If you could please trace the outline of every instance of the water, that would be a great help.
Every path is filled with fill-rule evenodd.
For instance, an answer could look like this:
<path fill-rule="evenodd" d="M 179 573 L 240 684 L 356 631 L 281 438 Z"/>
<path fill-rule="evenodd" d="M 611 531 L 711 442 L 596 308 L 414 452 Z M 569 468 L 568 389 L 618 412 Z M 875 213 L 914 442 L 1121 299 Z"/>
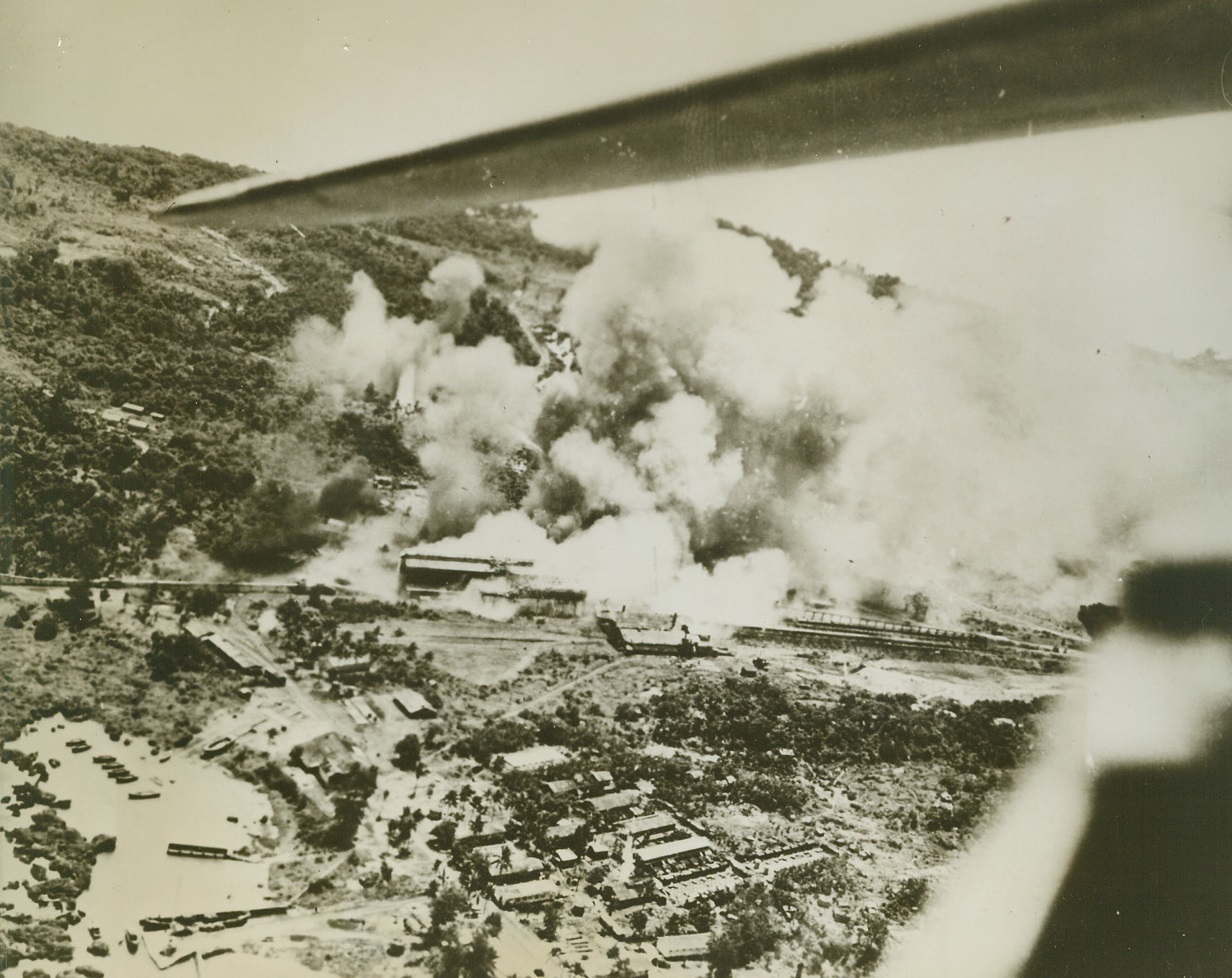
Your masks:
<path fill-rule="evenodd" d="M 89 838 L 101 833 L 116 836 L 116 850 L 97 857 L 90 887 L 77 901 L 86 918 L 72 931 L 78 952 L 73 964 L 94 963 L 110 977 L 149 978 L 159 972 L 143 949 L 131 956 L 119 943 L 127 929 L 140 934 L 138 918 L 257 908 L 268 904 L 265 894 L 268 871 L 266 864 L 167 856 L 166 847 L 171 841 L 237 849 L 247 845 L 260 853 L 253 836 L 274 837 L 268 802 L 255 787 L 231 777 L 213 763 L 178 753 L 162 764 L 143 740 L 112 742 L 96 722 L 67 722 L 57 717 L 38 721 L 9 746 L 47 761 L 55 757 L 61 766 L 50 770 L 43 788 L 61 799 L 72 799 L 70 810 L 57 812 L 67 824 Z M 259 974 L 264 978 L 298 975 L 296 963 L 225 954 L 202 964 L 203 973 Z M 92 758 L 99 754 L 112 755 L 140 779 L 130 785 L 117 785 Z M 103 940 L 113 948 L 110 957 L 95 961 L 83 951 L 90 942 L 87 927 L 100 927 Z M 29 877 L 29 866 L 15 861 L 6 842 L 0 861 L 6 879 Z M 243 928 L 217 935 L 210 944 L 238 945 L 247 938 Z M 24 891 L 0 890 L 0 898 L 29 911 Z M 0 770 L 5 789 L 27 776 L 6 764 Z M 166 931 L 148 934 L 151 949 L 160 950 L 169 942 Z M 91 745 L 91 750 L 74 755 L 65 743 L 79 737 Z M 158 790 L 158 799 L 129 800 L 129 791 Z M 28 821 L 29 811 L 17 819 L 3 812 L 5 828 Z M 188 963 L 171 973 L 186 975 L 195 969 Z M 195 940 L 180 942 L 186 950 L 197 945 Z"/>

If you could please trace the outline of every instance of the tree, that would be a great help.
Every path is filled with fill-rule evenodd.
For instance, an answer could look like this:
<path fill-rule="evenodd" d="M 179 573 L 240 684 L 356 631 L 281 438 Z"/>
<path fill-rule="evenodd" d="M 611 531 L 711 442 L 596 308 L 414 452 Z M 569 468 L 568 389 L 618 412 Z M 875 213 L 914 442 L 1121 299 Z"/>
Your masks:
<path fill-rule="evenodd" d="M 422 746 L 419 738 L 416 734 L 412 733 L 402 738 L 396 745 L 392 763 L 397 769 L 418 774 L 421 768 Z"/>
<path fill-rule="evenodd" d="M 454 922 L 460 912 L 468 908 L 469 904 L 465 893 L 459 887 L 449 885 L 439 888 L 430 905 L 429 928 L 424 940 L 429 946 L 441 942 L 447 928 Z"/>
<path fill-rule="evenodd" d="M 151 648 L 145 657 L 153 679 L 163 681 L 182 671 L 205 671 L 211 663 L 210 657 L 203 649 L 200 642 L 189 634 L 182 632 L 170 636 L 156 631 L 151 637 Z"/>
<path fill-rule="evenodd" d="M 486 930 L 480 929 L 474 935 L 468 945 L 462 945 L 455 930 L 448 933 L 433 958 L 431 967 L 433 978 L 491 978 L 496 958 L 496 952 L 492 947 Z"/>
<path fill-rule="evenodd" d="M 439 947 L 431 961 L 431 971 L 434 978 L 462 978 L 466 954 L 458 940 L 456 930 L 450 928 L 449 932 L 442 935 Z"/>
<path fill-rule="evenodd" d="M 497 955 L 495 949 L 491 945 L 487 930 L 480 929 L 475 934 L 465 954 L 463 968 L 463 978 L 489 978 L 493 973 L 493 969 Z"/>
<path fill-rule="evenodd" d="M 607 978 L 635 978 L 635 973 L 629 960 L 623 956 L 618 954 L 614 961 L 612 969 L 608 974 Z"/>
<path fill-rule="evenodd" d="M 58 625 L 55 618 L 50 615 L 45 615 L 37 621 L 34 627 L 33 634 L 36 641 L 48 641 L 54 639 L 58 633 Z"/>
<path fill-rule="evenodd" d="M 558 903 L 548 903 L 544 910 L 543 923 L 540 931 L 541 935 L 545 940 L 552 941 L 556 939 L 561 917 L 561 909 Z"/>
<path fill-rule="evenodd" d="M 446 851 L 452 849 L 456 838 L 457 824 L 453 819 L 443 819 L 431 833 L 432 845 L 439 851 Z"/>
<path fill-rule="evenodd" d="M 708 957 L 713 975 L 717 978 L 730 978 L 734 969 L 746 966 L 775 948 L 780 937 L 777 921 L 771 911 L 764 887 L 756 886 L 743 891 L 732 903 L 721 931 L 714 934 L 708 947 Z"/>

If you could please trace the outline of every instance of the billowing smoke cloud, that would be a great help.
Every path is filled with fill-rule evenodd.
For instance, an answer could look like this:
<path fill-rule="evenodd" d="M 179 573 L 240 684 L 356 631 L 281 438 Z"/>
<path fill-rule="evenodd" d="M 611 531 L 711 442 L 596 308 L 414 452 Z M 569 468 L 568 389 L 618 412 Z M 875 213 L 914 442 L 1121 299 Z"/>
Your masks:
<path fill-rule="evenodd" d="M 434 303 L 436 323 L 444 330 L 454 332 L 465 317 L 471 295 L 484 283 L 484 272 L 479 263 L 469 256 L 455 255 L 445 259 L 432 269 L 422 289 L 424 295 Z"/>
<path fill-rule="evenodd" d="M 516 449 L 527 446 L 539 407 L 535 368 L 517 364 L 511 349 L 502 339 L 487 338 L 475 347 L 454 347 L 448 339 L 420 374 L 422 421 L 420 429 L 426 441 L 420 451 L 420 460 L 429 477 L 430 505 L 426 529 L 433 537 L 469 529 L 480 515 L 508 507 L 509 501 L 492 475 Z"/>
<path fill-rule="evenodd" d="M 426 356 L 439 342 L 439 333 L 433 323 L 420 324 L 409 318 L 388 318 L 384 299 L 365 273 L 358 272 L 351 282 L 352 305 L 344 317 L 340 328 L 319 317 L 311 318 L 298 327 L 292 346 L 295 360 L 310 381 L 334 385 L 353 394 L 362 393 L 370 383 L 386 397 L 395 394 L 407 366 Z"/>
<path fill-rule="evenodd" d="M 335 385 L 355 396 L 372 384 L 379 393 L 393 397 L 416 417 L 408 428 L 430 482 L 426 534 L 434 537 L 468 530 L 481 514 L 507 507 L 509 502 L 490 477 L 516 448 L 527 445 L 539 408 L 535 369 L 518 365 L 507 343 L 492 337 L 474 346 L 458 346 L 451 332 L 466 318 L 472 293 L 484 282 L 482 268 L 470 257 L 454 256 L 444 260 L 432 270 L 423 292 L 434 302 L 435 320 L 389 317 L 383 297 L 365 273 L 356 273 L 351 284 L 353 301 L 339 328 L 321 319 L 310 320 L 300 326 L 292 346 L 298 363 L 310 379 Z"/>
<path fill-rule="evenodd" d="M 899 600 L 922 589 L 943 615 L 952 593 L 979 596 L 1016 587 L 1023 599 L 1072 609 L 1103 594 L 1117 569 L 1163 540 L 1228 545 L 1226 519 L 1203 523 L 1221 510 L 1232 473 L 1232 379 L 1134 351 L 1097 349 L 1080 334 L 1064 334 L 907 288 L 876 299 L 859 269 L 825 269 L 807 313 L 793 316 L 799 282 L 783 273 L 762 240 L 700 225 L 673 229 L 644 228 L 609 235 L 564 298 L 560 328 L 576 338 L 579 373 L 558 373 L 540 384 L 498 338 L 462 349 L 439 324 L 388 319 L 371 283 L 357 276 L 355 306 L 343 324 L 337 368 L 360 361 L 346 352 L 384 336 L 384 358 L 348 375 L 351 386 L 379 377 L 421 407 L 416 423 L 430 493 L 426 533 L 453 551 L 526 557 L 615 605 L 636 603 L 708 617 L 756 617 L 791 587 L 819 590 L 848 605 L 873 593 Z M 458 321 L 482 276 L 473 267 L 439 265 L 426 289 L 440 305 L 440 322 Z M 499 478 L 510 455 L 531 445 L 536 463 L 516 512 Z"/>
<path fill-rule="evenodd" d="M 330 479 L 320 491 L 317 504 L 318 512 L 326 518 L 345 519 L 358 515 L 381 513 L 382 506 L 381 499 L 371 486 L 372 473 L 370 467 L 363 459 L 353 462 L 342 472 Z"/>

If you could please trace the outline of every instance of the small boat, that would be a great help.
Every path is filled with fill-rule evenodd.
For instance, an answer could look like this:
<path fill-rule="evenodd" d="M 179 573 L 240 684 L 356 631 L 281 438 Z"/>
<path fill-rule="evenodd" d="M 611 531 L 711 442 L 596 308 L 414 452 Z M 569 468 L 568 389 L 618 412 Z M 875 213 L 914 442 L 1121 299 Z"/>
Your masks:
<path fill-rule="evenodd" d="M 126 767 L 122 766 L 109 769 L 107 773 L 110 778 L 116 779 L 130 774 Z"/>
<path fill-rule="evenodd" d="M 83 742 L 73 745 L 69 745 L 72 753 L 82 753 L 91 749 L 90 744 Z"/>
<path fill-rule="evenodd" d="M 101 763 L 102 770 L 107 771 L 112 771 L 124 768 L 124 763 L 117 760 L 112 760 Z"/>
<path fill-rule="evenodd" d="M 92 760 L 96 764 L 107 764 L 116 762 L 116 759 L 113 755 L 95 755 Z"/>
<path fill-rule="evenodd" d="M 147 790 L 137 791 L 129 792 L 128 796 L 130 800 L 145 800 L 160 798 L 160 793 L 155 791 Z"/>
<path fill-rule="evenodd" d="M 138 946 L 138 938 L 136 934 L 131 931 L 126 931 L 124 937 L 124 943 L 127 949 L 131 953 L 136 953 Z"/>
<path fill-rule="evenodd" d="M 122 785 L 134 783 L 138 780 L 137 776 L 129 773 L 126 773 L 121 776 L 115 778 L 117 784 L 121 784 Z"/>
<path fill-rule="evenodd" d="M 219 947 L 206 951 L 201 954 L 202 959 L 208 959 L 222 954 L 233 953 L 233 949 L 228 947 Z"/>
<path fill-rule="evenodd" d="M 169 929 L 172 923 L 171 919 L 166 917 L 148 917 L 143 918 L 139 921 L 141 928 L 145 931 L 160 931 Z"/>
<path fill-rule="evenodd" d="M 178 949 L 174 942 L 169 942 L 162 950 L 160 954 L 165 957 L 171 957 L 176 953 Z"/>
<path fill-rule="evenodd" d="M 218 755 L 229 749 L 234 743 L 233 738 L 227 737 L 222 737 L 213 741 L 203 749 L 203 757 L 210 758 Z"/>
<path fill-rule="evenodd" d="M 224 928 L 233 928 L 245 925 L 249 920 L 249 915 L 246 913 L 242 913 L 236 916 L 226 918 L 222 921 Z"/>
<path fill-rule="evenodd" d="M 170 930 L 173 937 L 183 938 L 193 935 L 193 929 L 183 924 L 180 924 Z"/>
<path fill-rule="evenodd" d="M 66 742 L 66 746 L 73 748 L 86 744 L 85 740 L 80 738 L 76 738 Z"/>
<path fill-rule="evenodd" d="M 61 763 L 58 759 L 54 758 L 49 758 L 47 764 L 53 769 L 60 768 Z"/>
<path fill-rule="evenodd" d="M 220 922 L 215 921 L 203 924 L 199 928 L 202 933 L 213 933 L 223 930 L 225 925 Z"/>

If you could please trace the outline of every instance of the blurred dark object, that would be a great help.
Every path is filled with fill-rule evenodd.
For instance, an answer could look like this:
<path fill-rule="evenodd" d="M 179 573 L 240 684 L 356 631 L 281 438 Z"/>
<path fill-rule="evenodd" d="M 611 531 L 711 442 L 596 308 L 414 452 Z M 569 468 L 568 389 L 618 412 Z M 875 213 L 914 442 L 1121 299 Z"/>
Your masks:
<path fill-rule="evenodd" d="M 657 93 L 307 177 L 248 181 L 185 195 L 159 216 L 183 224 L 322 223 L 432 214 L 723 173 L 789 166 L 1192 113 L 1228 110 L 1224 76 L 1232 26 L 1232 0 L 1035 0 L 991 9 Z"/>
<path fill-rule="evenodd" d="M 1125 580 L 1123 604 L 1127 620 L 1137 628 L 1178 638 L 1186 638 L 1209 634 L 1232 637 L 1232 560 L 1206 560 L 1208 561 L 1153 564 L 1135 568 Z"/>
<path fill-rule="evenodd" d="M 1092 814 L 1078 851 L 1021 978 L 1213 978 L 1232 975 L 1232 722 L 1230 702 L 1216 744 L 1195 761 L 1180 765 L 1142 765 L 1111 770 L 1100 775 L 1095 784 Z M 1232 637 L 1232 560 L 1140 565 L 1127 576 L 1122 597 L 1127 627 L 1169 642 L 1193 638 Z M 1176 656 L 1186 655 L 1184 644 L 1177 644 Z"/>
<path fill-rule="evenodd" d="M 1114 628 L 1122 623 L 1124 617 L 1120 608 L 1100 603 L 1081 606 L 1077 616 L 1079 621 L 1087 632 L 1092 638 L 1097 638 Z"/>

